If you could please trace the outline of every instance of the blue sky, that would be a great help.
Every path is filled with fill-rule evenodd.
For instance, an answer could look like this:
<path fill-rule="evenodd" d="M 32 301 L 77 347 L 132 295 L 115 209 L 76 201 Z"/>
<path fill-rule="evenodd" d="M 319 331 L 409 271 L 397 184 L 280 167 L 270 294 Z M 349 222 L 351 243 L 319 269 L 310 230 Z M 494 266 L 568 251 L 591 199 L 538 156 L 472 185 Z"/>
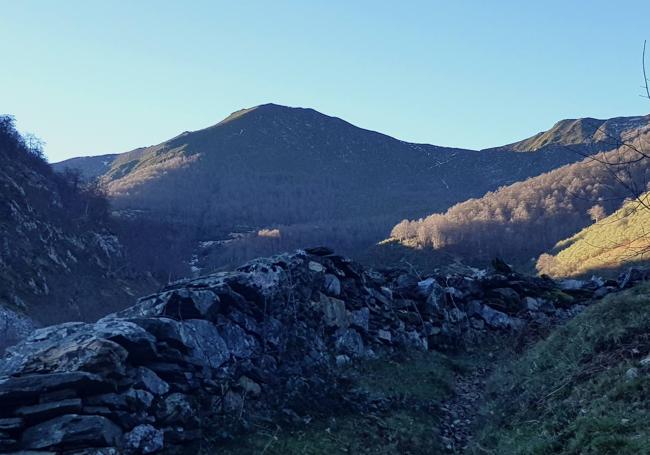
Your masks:
<path fill-rule="evenodd" d="M 643 40 L 650 37 L 650 2 L 646 1 L 390 1 L 145 1 L 0 1 L 0 56 L 0 113 L 15 114 L 20 129 L 43 137 L 51 162 L 73 156 L 115 153 L 161 142 L 185 130 L 195 130 L 214 124 L 234 110 L 268 102 L 308 107 L 408 141 L 472 148 L 495 146 L 521 139 L 548 128 L 562 117 L 636 115 L 650 112 L 650 102 L 641 98 L 641 53 Z"/>

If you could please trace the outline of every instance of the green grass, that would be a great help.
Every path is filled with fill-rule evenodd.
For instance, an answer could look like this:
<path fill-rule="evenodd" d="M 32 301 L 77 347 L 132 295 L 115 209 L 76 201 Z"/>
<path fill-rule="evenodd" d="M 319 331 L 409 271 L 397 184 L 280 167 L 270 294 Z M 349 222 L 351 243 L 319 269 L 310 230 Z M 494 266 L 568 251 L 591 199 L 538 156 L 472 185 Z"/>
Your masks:
<path fill-rule="evenodd" d="M 611 296 L 596 304 L 537 344 L 521 357 L 496 371 L 488 383 L 488 402 L 483 412 L 483 426 L 474 453 L 511 454 L 599 454 L 635 454 L 650 454 L 650 367 L 642 367 L 639 361 L 650 353 L 650 285 L 644 285 L 623 293 Z M 628 379 L 626 372 L 631 368 L 638 368 L 638 377 Z"/>
<path fill-rule="evenodd" d="M 646 231 L 650 225 L 650 211 L 636 201 L 629 202 L 616 212 L 589 226 L 570 238 L 559 242 L 555 247 L 552 255 L 542 255 L 538 263 L 538 271 L 554 276 L 569 276 L 582 275 L 604 270 L 615 270 L 621 266 L 635 262 L 650 260 L 650 237 Z M 650 202 L 650 192 L 642 197 L 646 202 Z"/>
<path fill-rule="evenodd" d="M 226 455 L 263 454 L 289 455 L 294 454 L 316 455 L 335 454 L 433 454 L 442 452 L 438 430 L 439 420 L 438 404 L 452 393 L 453 373 L 460 366 L 443 355 L 435 352 L 424 353 L 414 352 L 400 359 L 384 359 L 365 362 L 349 369 L 347 373 L 353 378 L 355 392 L 366 398 L 367 404 L 362 411 L 315 416 L 310 423 L 282 427 L 277 425 L 259 426 L 257 430 L 227 445 L 216 444 L 202 448 L 201 453 L 206 454 L 217 453 Z"/>

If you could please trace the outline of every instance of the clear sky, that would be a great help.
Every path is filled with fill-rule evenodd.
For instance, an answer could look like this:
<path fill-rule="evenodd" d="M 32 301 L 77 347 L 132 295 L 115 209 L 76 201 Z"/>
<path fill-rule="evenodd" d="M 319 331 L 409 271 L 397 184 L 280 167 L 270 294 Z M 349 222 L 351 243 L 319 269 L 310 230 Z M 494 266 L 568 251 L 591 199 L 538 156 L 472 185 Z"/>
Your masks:
<path fill-rule="evenodd" d="M 650 112 L 650 101 L 641 99 L 641 51 L 644 38 L 650 39 L 650 1 L 578 1 L 359 1 L 353 0 L 303 1 L 196 1 L 0 0 L 0 113 L 15 114 L 20 130 L 34 133 L 46 141 L 46 153 L 52 162 L 74 156 L 122 152 L 163 141 L 185 130 L 195 130 L 214 124 L 235 110 L 268 102 L 312 108 L 404 140 L 470 148 L 485 148 L 519 140 L 548 128 L 560 118 L 636 115 Z"/>

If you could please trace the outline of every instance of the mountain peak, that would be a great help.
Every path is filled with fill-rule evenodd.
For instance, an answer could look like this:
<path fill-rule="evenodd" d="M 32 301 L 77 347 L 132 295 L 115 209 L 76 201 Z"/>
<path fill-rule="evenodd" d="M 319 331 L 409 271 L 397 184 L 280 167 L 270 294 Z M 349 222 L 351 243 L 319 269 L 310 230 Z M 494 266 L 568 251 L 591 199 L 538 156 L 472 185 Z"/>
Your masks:
<path fill-rule="evenodd" d="M 499 150 L 511 150 L 521 152 L 532 152 L 549 147 L 593 146 L 599 144 L 605 149 L 610 149 L 615 147 L 623 141 L 635 136 L 641 129 L 646 128 L 650 125 L 650 116 L 637 116 L 635 117 L 618 117 L 604 120 L 590 117 L 571 119 L 564 119 L 557 122 L 548 130 L 539 133 L 527 139 L 497 148 Z"/>
<path fill-rule="evenodd" d="M 262 104 L 248 108 L 244 108 L 234 112 L 217 124 L 218 125 L 222 125 L 247 116 L 253 114 L 275 114 L 273 115 L 301 111 L 313 111 L 313 109 L 308 109 L 288 106 L 271 103 L 265 103 L 267 104 Z"/>

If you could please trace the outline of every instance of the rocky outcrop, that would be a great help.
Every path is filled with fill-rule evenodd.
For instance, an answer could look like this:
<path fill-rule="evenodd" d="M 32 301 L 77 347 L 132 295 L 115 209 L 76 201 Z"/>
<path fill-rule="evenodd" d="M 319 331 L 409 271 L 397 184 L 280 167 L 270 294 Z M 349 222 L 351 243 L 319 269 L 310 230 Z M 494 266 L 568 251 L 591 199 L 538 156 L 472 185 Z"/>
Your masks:
<path fill-rule="evenodd" d="M 448 348 L 481 339 L 485 334 L 518 331 L 532 324 L 543 325 L 578 312 L 600 290 L 609 291 L 605 283 L 594 281 L 561 285 L 549 279 L 524 277 L 515 273 L 419 277 L 403 270 L 369 270 L 323 247 L 252 261 L 232 272 L 219 273 L 171 285 L 159 293 L 142 298 L 136 305 L 93 323 L 68 323 L 36 330 L 30 337 L 10 349 L 0 366 L 0 449 L 6 451 L 28 450 L 73 453 L 80 450 L 98 449 L 92 453 L 153 453 L 198 440 L 208 428 L 213 438 L 229 438 L 247 428 L 253 418 L 299 421 L 320 406 L 328 406 L 346 386 L 341 367 L 362 358 L 373 358 L 394 350 Z"/>
<path fill-rule="evenodd" d="M 153 280 L 141 275 L 133 276 L 123 247 L 115 235 L 110 232 L 108 220 L 99 215 L 102 199 L 82 191 L 80 182 L 55 174 L 47 163 L 36 156 L 26 148 L 6 117 L 0 116 L 0 353 L 5 346 L 28 334 L 30 325 L 50 324 L 71 320 L 92 320 L 132 304 L 133 296 L 156 289 Z"/>

